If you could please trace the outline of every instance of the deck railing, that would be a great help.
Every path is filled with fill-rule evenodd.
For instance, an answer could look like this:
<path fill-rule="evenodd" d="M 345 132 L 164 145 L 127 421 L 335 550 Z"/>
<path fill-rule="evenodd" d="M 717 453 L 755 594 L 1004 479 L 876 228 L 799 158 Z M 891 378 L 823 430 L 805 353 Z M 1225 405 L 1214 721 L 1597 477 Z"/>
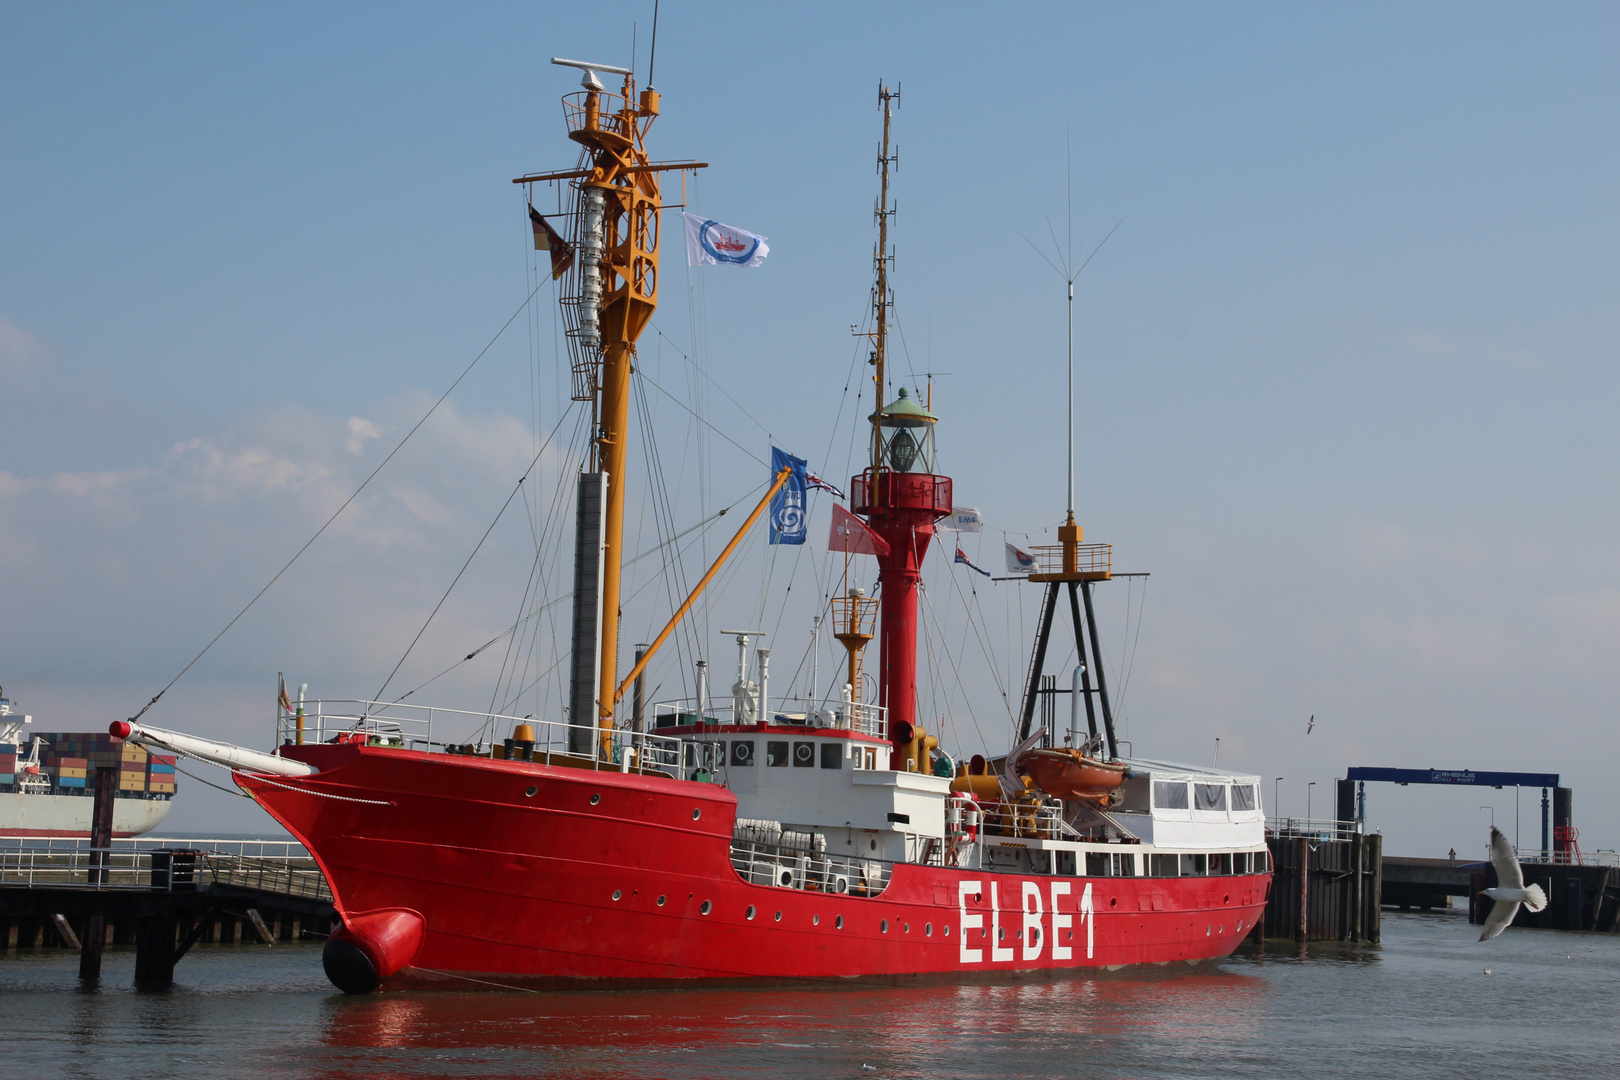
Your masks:
<path fill-rule="evenodd" d="M 855 731 L 880 738 L 887 738 L 887 709 L 871 703 L 837 699 L 815 700 L 799 696 L 767 700 L 768 717 L 737 718 L 731 701 L 711 701 L 708 708 L 700 710 L 697 698 L 667 700 L 653 704 L 653 727 L 655 731 L 681 724 L 690 724 L 700 720 L 707 724 L 753 723 L 765 718 L 771 723 Z"/>

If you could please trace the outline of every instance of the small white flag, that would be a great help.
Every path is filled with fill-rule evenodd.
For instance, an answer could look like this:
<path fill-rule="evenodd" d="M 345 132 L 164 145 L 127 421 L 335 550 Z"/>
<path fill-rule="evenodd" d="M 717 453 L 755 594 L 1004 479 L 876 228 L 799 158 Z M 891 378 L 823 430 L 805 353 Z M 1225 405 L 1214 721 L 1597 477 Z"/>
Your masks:
<path fill-rule="evenodd" d="M 1032 555 L 1016 547 L 1010 543 L 1006 543 L 1006 565 L 1008 574 L 1027 574 L 1036 570 L 1036 560 Z"/>
<path fill-rule="evenodd" d="M 979 512 L 976 508 L 964 507 L 954 507 L 949 518 L 940 523 L 940 528 L 966 533 L 980 533 L 982 525 L 982 519 Z"/>
<path fill-rule="evenodd" d="M 759 267 L 770 251 L 765 237 L 689 213 L 683 213 L 685 223 L 688 266 L 706 265 L 731 265 Z"/>

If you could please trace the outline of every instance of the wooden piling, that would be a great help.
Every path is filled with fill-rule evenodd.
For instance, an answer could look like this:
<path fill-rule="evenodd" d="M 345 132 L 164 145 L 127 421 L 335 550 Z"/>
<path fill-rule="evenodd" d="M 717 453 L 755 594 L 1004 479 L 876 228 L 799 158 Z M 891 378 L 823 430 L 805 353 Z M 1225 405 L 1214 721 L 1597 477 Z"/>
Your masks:
<path fill-rule="evenodd" d="M 1298 875 L 1298 910 L 1296 940 L 1304 942 L 1309 939 L 1310 922 L 1309 917 L 1309 872 L 1310 850 L 1308 838 L 1300 837 L 1296 844 Z"/>
<path fill-rule="evenodd" d="M 118 783 L 118 765 L 96 767 L 91 829 L 91 844 L 88 883 L 93 887 L 104 887 L 108 882 L 108 860 L 112 837 L 113 815 Z M 105 914 L 98 908 L 88 913 L 81 951 L 80 978 L 92 980 L 99 978 L 102 956 L 106 940 Z"/>

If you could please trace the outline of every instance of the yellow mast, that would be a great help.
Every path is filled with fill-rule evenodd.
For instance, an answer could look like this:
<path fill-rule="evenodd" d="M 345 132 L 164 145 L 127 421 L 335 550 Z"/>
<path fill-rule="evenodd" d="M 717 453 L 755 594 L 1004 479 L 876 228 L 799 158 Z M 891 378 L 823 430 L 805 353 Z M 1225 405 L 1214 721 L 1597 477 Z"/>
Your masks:
<path fill-rule="evenodd" d="M 600 668 L 597 680 L 596 720 L 604 747 L 613 726 L 619 635 L 623 522 L 631 378 L 637 340 L 657 307 L 661 202 L 659 173 L 705 167 L 697 162 L 657 164 L 649 161 L 644 137 L 659 112 L 659 94 L 650 86 L 637 95 L 633 74 L 625 69 L 553 58 L 553 63 L 582 69 L 584 91 L 563 98 L 570 138 L 584 146 L 589 160 L 583 169 L 516 178 L 515 183 L 568 179 L 577 189 L 576 237 L 578 261 L 565 304 L 578 304 L 577 327 L 573 332 L 576 399 L 591 400 L 596 428 L 591 448 L 591 470 L 606 475 L 602 536 Z M 596 76 L 599 71 L 624 76 L 621 93 L 611 94 Z"/>

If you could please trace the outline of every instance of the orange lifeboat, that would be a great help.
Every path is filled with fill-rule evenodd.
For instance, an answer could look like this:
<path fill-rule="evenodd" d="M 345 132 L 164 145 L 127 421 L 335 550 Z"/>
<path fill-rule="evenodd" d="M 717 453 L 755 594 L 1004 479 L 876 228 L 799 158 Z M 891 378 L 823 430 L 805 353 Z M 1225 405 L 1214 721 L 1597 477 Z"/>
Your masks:
<path fill-rule="evenodd" d="M 1066 748 L 1045 748 L 1029 751 L 1020 759 L 1019 764 L 1042 790 L 1057 798 L 1091 803 L 1098 806 L 1118 805 L 1122 797 L 1116 794 L 1132 772 L 1124 762 L 1106 762 L 1084 755 L 1078 750 Z"/>

